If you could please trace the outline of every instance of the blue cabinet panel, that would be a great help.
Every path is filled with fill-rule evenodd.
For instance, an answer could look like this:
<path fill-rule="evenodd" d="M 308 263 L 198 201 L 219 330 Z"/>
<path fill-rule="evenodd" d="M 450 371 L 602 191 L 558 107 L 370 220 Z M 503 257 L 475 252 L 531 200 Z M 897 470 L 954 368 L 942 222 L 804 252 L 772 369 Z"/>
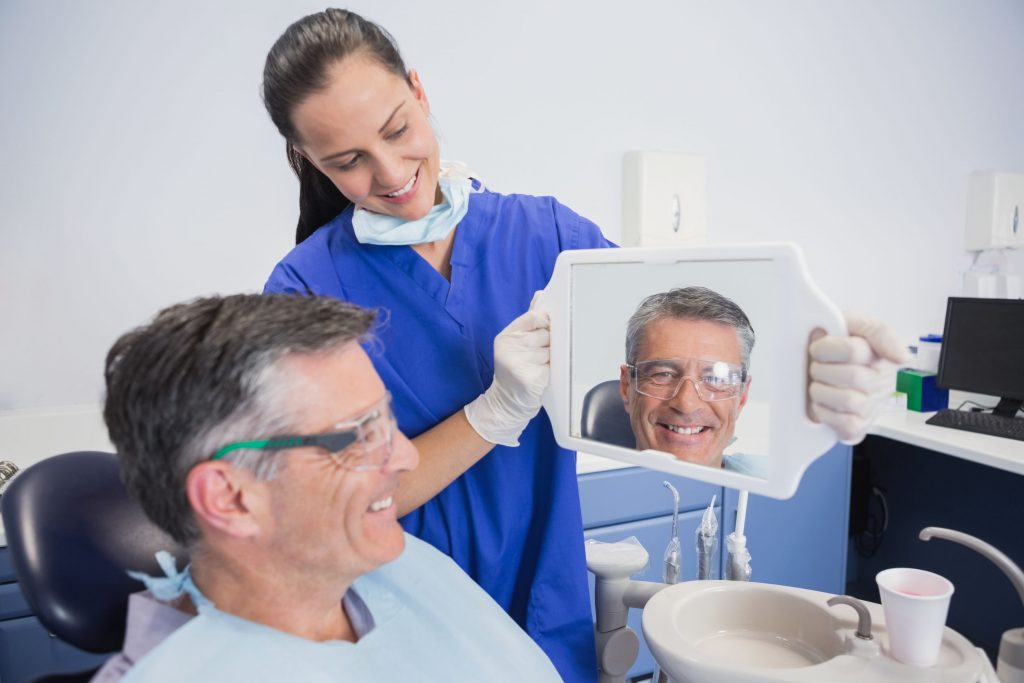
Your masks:
<path fill-rule="evenodd" d="M 0 584 L 16 581 L 13 569 L 10 562 L 9 553 L 8 549 L 5 546 L 0 549 Z"/>
<path fill-rule="evenodd" d="M 660 516 L 672 510 L 672 494 L 661 484 L 668 479 L 680 493 L 680 511 L 706 508 L 714 494 L 721 496 L 721 487 L 641 468 L 632 467 L 623 469 L 588 474 L 579 476 L 579 490 L 584 528 L 591 528 Z"/>
<path fill-rule="evenodd" d="M 0 584 L 0 621 L 30 615 L 32 612 L 28 604 L 17 583 Z"/>
<path fill-rule="evenodd" d="M 641 521 L 594 529 L 585 533 L 585 538 L 614 543 L 634 535 L 647 550 L 650 556 L 649 568 L 631 578 L 647 581 L 662 581 L 664 551 L 669 541 L 671 532 L 671 515 Z M 687 581 L 696 577 L 696 553 L 694 535 L 699 524 L 703 510 L 680 514 L 678 531 L 683 553 L 682 578 Z M 640 653 L 629 675 L 634 676 L 651 673 L 654 668 L 654 661 L 643 639 L 640 610 L 630 610 L 629 625 L 641 638 Z M 594 576 L 589 574 L 592 612 L 594 595 Z M 716 509 L 716 514 L 720 513 L 720 509 Z"/>
<path fill-rule="evenodd" d="M 43 674 L 77 672 L 99 667 L 110 655 L 95 655 L 81 651 L 48 634 L 44 627 L 32 616 L 0 622 L 0 680 L 4 683 L 28 683 Z"/>
<path fill-rule="evenodd" d="M 845 583 L 850 484 L 851 447 L 838 444 L 808 468 L 795 495 L 785 501 L 753 495 L 749 496 L 745 532 L 748 548 L 751 554 L 752 580 L 840 594 L 845 593 Z M 726 489 L 726 518 L 723 525 L 725 535 L 734 530 L 738 491 Z M 725 550 L 723 542 L 723 563 Z"/>
<path fill-rule="evenodd" d="M 852 596 L 878 602 L 877 572 L 894 567 L 913 567 L 937 573 L 951 581 L 955 587 L 945 624 L 985 650 L 994 662 L 997 656 L 1004 631 L 1024 625 L 1024 610 L 1014 586 L 994 563 L 966 547 L 938 540 L 923 543 L 917 534 L 926 526 L 944 527 L 971 534 L 997 547 L 1017 564 L 1024 567 L 1024 476 L 879 436 L 871 436 L 857 448 L 869 471 L 871 485 L 878 486 L 886 504 L 883 516 L 881 498 L 871 500 L 871 513 L 878 521 L 887 520 L 881 536 L 873 538 L 857 561 L 847 587 Z M 1005 441 L 1014 445 L 1024 459 L 1024 443 Z"/>

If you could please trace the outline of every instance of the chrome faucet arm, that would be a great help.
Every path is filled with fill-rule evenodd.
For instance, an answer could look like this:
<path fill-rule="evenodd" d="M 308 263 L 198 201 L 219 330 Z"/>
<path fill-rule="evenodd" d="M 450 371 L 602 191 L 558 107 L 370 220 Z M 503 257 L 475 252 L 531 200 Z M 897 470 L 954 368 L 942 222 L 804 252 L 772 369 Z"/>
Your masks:
<path fill-rule="evenodd" d="M 1024 605 L 1024 572 L 1004 553 L 990 544 L 966 533 L 941 527 L 927 527 L 921 530 L 919 537 L 922 541 L 927 541 L 934 537 L 961 544 L 981 554 L 998 566 L 1010 580 Z"/>
<path fill-rule="evenodd" d="M 850 606 L 858 613 L 858 624 L 855 635 L 859 638 L 865 640 L 872 640 L 872 636 L 871 632 L 872 624 L 870 613 L 867 608 L 861 601 L 851 597 L 843 595 L 830 598 L 826 603 L 831 607 L 841 604 Z"/>

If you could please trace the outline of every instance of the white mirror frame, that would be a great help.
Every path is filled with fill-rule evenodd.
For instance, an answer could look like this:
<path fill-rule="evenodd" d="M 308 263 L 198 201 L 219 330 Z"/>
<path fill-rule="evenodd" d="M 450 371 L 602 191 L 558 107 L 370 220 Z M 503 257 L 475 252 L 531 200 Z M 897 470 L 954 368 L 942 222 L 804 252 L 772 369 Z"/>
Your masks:
<path fill-rule="evenodd" d="M 617 248 L 564 251 L 559 255 L 552 276 L 538 305 L 549 314 L 551 322 L 551 380 L 544 397 L 544 406 L 551 421 L 556 441 L 563 447 L 685 477 L 781 499 L 792 497 L 806 468 L 836 443 L 834 431 L 807 418 L 807 348 L 811 332 L 818 327 L 833 335 L 847 334 L 843 315 L 812 281 L 799 246 L 789 243 L 717 245 L 681 248 Z M 653 450 L 636 450 L 572 436 L 571 425 L 572 384 L 570 355 L 573 296 L 572 269 L 576 264 L 665 264 L 712 261 L 759 261 L 773 260 L 777 277 L 776 293 L 779 298 L 775 358 L 761 359 L 779 364 L 775 384 L 767 389 L 772 418 L 770 423 L 768 477 L 762 478 L 678 460 L 669 454 Z M 680 286 L 701 284 L 697 282 L 682 282 Z"/>

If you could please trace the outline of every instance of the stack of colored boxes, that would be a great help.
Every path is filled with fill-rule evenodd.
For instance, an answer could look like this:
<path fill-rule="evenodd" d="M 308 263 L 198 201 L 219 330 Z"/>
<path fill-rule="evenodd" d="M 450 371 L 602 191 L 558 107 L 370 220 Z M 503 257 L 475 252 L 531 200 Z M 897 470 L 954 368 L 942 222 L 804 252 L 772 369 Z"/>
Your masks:
<path fill-rule="evenodd" d="M 936 383 L 937 376 L 933 373 L 914 369 L 903 369 L 898 372 L 897 379 L 897 391 L 905 393 L 907 397 L 907 409 L 921 412 L 930 412 L 948 408 L 949 393 L 947 389 L 939 388 Z"/>

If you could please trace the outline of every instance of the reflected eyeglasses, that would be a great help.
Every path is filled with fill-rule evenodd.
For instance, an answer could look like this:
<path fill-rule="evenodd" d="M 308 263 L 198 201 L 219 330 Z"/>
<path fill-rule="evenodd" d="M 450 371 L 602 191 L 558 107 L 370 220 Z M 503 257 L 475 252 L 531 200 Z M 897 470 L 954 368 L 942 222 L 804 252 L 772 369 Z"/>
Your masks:
<path fill-rule="evenodd" d="M 630 370 L 634 388 L 640 394 L 662 400 L 670 400 L 678 394 L 686 380 L 691 381 L 700 399 L 707 402 L 727 400 L 739 396 L 747 382 L 747 372 L 744 366 L 717 360 L 681 358 L 670 358 L 643 361 L 627 366 Z"/>

